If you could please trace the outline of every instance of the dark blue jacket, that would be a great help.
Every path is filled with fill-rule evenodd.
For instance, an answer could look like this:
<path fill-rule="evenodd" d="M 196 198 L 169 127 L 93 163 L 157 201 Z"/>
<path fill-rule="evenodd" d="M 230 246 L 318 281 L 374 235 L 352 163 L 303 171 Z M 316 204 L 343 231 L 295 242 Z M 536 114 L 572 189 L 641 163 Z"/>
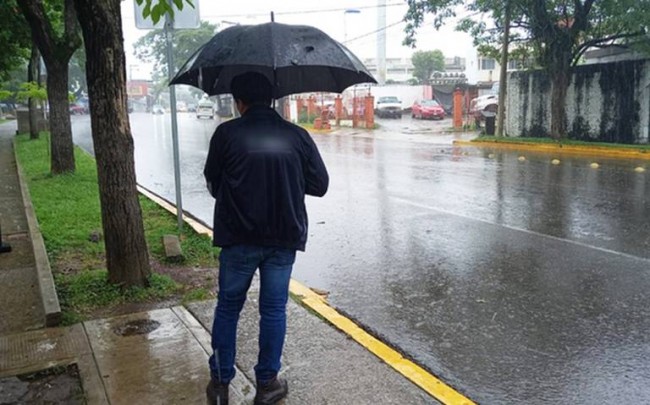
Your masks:
<path fill-rule="evenodd" d="M 308 221 L 305 205 L 305 194 L 321 197 L 326 193 L 329 181 L 328 173 L 316 146 L 307 131 L 286 121 L 271 108 L 263 106 L 253 106 L 240 118 L 228 121 L 218 126 L 211 140 L 204 173 L 210 192 L 216 200 L 214 214 L 214 246 L 224 246 L 246 244 L 304 250 L 307 238 Z"/>

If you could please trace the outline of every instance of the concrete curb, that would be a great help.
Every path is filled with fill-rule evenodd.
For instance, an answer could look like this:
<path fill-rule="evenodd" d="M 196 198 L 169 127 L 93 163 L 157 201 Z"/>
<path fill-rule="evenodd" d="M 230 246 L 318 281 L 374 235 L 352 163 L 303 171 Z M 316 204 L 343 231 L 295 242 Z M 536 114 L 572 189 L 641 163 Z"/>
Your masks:
<path fill-rule="evenodd" d="M 50 327 L 59 325 L 62 320 L 62 314 L 48 257 L 33 206 L 26 181 L 20 165 L 16 151 L 16 141 L 13 142 L 18 175 L 29 232 L 34 252 L 35 263 L 41 298 L 45 316 L 45 326 Z"/>
<path fill-rule="evenodd" d="M 542 153 L 555 153 L 579 155 L 597 156 L 613 158 L 636 159 L 650 160 L 650 151 L 646 152 L 632 149 L 616 148 L 597 146 L 564 145 L 560 144 L 542 144 L 494 142 L 472 141 L 455 140 L 453 145 L 464 147 L 469 146 L 473 147 L 503 149 L 516 150 L 524 150 Z"/>

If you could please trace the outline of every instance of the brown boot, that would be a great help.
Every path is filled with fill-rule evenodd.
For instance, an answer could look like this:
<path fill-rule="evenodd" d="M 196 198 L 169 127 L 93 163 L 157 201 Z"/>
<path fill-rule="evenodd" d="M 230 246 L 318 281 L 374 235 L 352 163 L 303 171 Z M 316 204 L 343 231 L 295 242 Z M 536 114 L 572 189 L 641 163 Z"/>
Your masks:
<path fill-rule="evenodd" d="M 229 397 L 229 384 L 222 384 L 217 379 L 212 378 L 210 382 L 206 388 L 207 401 L 208 405 L 228 405 Z"/>
<path fill-rule="evenodd" d="M 288 393 L 288 386 L 287 381 L 276 377 L 265 385 L 258 382 L 256 394 L 254 401 L 254 405 L 273 405 L 285 398 Z"/>

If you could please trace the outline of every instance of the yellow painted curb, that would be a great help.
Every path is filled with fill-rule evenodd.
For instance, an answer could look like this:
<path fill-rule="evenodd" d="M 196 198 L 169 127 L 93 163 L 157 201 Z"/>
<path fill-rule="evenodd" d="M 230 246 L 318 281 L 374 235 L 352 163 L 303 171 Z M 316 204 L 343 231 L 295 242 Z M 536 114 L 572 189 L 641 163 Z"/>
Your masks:
<path fill-rule="evenodd" d="M 177 210 L 175 206 L 167 201 L 154 194 L 142 186 L 138 185 L 137 188 L 140 193 L 154 202 L 166 210 L 175 215 L 177 214 Z M 206 235 L 212 237 L 212 230 L 201 223 L 185 215 L 184 214 L 183 219 L 194 230 L 198 233 Z"/>
<path fill-rule="evenodd" d="M 442 403 L 446 405 L 473 405 L 473 402 L 419 366 L 404 357 L 398 352 L 365 331 L 349 319 L 342 315 L 328 304 L 325 299 L 298 281 L 291 279 L 290 284 L 290 292 L 301 298 L 302 303 L 314 311 L 360 344 L 405 377 Z M 170 212 L 176 215 L 176 207 L 163 199 L 142 187 L 138 186 L 138 191 Z M 212 237 L 212 230 L 200 223 L 188 217 L 184 217 L 187 224 L 197 232 Z"/>
<path fill-rule="evenodd" d="M 471 405 L 473 402 L 419 366 L 404 357 L 398 352 L 365 331 L 353 322 L 328 305 L 323 298 L 299 282 L 292 279 L 290 285 L 290 291 L 294 294 L 302 297 L 302 302 L 336 327 L 348 335 L 368 350 L 429 394 L 444 404 L 453 405 Z"/>
<path fill-rule="evenodd" d="M 540 144 L 493 142 L 454 140 L 454 146 L 465 146 L 491 148 L 500 149 L 523 150 L 544 153 L 562 153 L 567 154 L 597 156 L 617 158 L 626 158 L 650 160 L 650 151 L 644 152 L 637 150 L 596 146 L 563 145 L 557 144 Z"/>

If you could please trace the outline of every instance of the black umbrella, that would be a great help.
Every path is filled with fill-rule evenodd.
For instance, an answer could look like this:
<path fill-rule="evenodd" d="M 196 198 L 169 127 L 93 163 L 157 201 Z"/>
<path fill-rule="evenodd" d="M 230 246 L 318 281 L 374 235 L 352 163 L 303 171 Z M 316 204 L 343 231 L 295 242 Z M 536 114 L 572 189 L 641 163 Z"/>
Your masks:
<path fill-rule="evenodd" d="M 202 46 L 184 65 L 170 83 L 191 85 L 199 88 L 209 95 L 230 93 L 230 83 L 233 77 L 245 72 L 252 71 L 264 74 L 274 86 L 274 98 L 279 98 L 290 94 L 321 91 L 339 93 L 351 85 L 368 82 L 377 83 L 357 57 L 344 46 L 316 28 L 308 26 L 290 25 L 271 22 L 258 25 L 239 25 L 230 27 L 218 33 L 207 43 Z"/>

